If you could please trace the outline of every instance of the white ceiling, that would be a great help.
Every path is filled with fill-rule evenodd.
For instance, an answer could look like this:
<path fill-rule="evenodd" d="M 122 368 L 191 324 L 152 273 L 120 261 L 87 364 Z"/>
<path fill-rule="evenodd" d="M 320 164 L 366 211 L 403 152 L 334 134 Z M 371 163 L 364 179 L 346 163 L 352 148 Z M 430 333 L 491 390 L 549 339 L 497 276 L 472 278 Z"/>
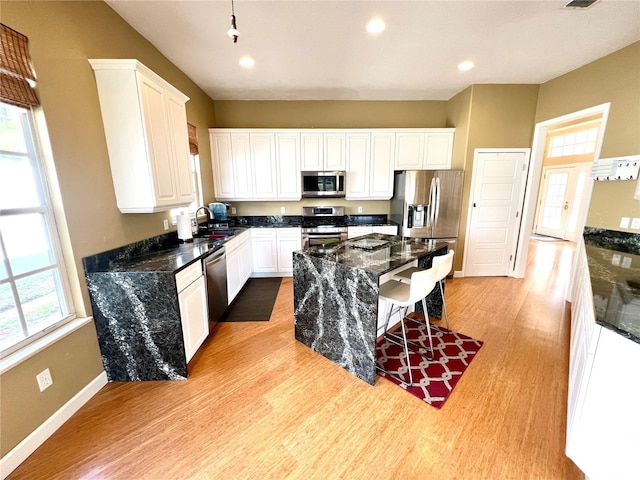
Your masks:
<path fill-rule="evenodd" d="M 567 0 L 519 1 L 498 0 L 346 1 L 263 1 L 234 0 L 239 36 L 237 45 L 225 34 L 230 26 L 231 0 L 204 1 L 106 0 L 112 8 L 215 100 L 447 100 L 471 84 L 496 83 L 542 83 L 615 51 L 640 39 L 640 0 L 602 0 L 586 10 L 562 9 Z M 375 37 L 365 32 L 365 24 L 374 16 L 383 17 L 387 30 Z M 251 55 L 257 63 L 250 69 L 241 68 L 237 62 L 244 55 Z M 477 67 L 467 72 L 459 72 L 456 67 L 462 60 L 472 60 Z"/>

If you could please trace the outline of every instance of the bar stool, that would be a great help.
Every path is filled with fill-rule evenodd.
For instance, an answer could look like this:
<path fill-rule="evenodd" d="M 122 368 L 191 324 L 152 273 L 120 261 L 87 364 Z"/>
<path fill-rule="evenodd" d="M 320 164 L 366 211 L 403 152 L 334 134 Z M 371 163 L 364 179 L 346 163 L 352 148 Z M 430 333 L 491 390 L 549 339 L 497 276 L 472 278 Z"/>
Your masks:
<path fill-rule="evenodd" d="M 453 264 L 454 250 L 449 250 L 446 255 L 437 256 L 432 258 L 432 268 L 437 268 L 438 274 L 438 279 L 437 281 L 440 289 L 445 320 L 447 329 L 450 329 L 443 288 L 443 284 L 444 280 L 451 270 Z M 394 275 L 393 279 L 410 284 L 413 272 L 424 270 L 417 267 L 412 267 Z M 428 324 L 428 319 L 425 312 L 425 318 Z"/>
<path fill-rule="evenodd" d="M 380 286 L 379 297 L 390 304 L 383 337 L 388 341 L 404 348 L 409 372 L 409 386 L 413 385 L 413 379 L 409 354 L 409 343 L 421 349 L 423 347 L 407 339 L 405 319 L 410 320 L 406 315 L 408 307 L 421 300 L 427 321 L 427 330 L 430 350 L 432 357 L 426 356 L 414 350 L 412 352 L 420 355 L 424 358 L 431 360 L 434 352 L 431 331 L 428 321 L 428 316 L 425 298 L 435 287 L 437 281 L 438 269 L 433 267 L 432 268 L 413 272 L 410 278 L 410 283 L 403 283 L 392 279 Z M 389 323 L 394 312 L 401 312 L 401 321 L 402 338 L 395 333 L 388 332 Z M 380 370 L 402 383 L 407 384 L 405 380 L 389 372 L 378 366 Z"/>

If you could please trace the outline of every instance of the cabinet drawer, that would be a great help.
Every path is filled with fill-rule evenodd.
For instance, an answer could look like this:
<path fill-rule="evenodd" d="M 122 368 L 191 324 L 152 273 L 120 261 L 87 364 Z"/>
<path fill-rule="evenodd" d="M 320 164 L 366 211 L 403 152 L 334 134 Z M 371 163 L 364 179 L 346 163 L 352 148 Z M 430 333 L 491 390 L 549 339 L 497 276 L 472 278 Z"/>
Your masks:
<path fill-rule="evenodd" d="M 275 229 L 271 228 L 252 228 L 251 231 L 251 236 L 254 238 L 274 238 L 275 240 L 276 234 L 276 233 Z"/>
<path fill-rule="evenodd" d="M 198 261 L 175 274 L 177 291 L 180 292 L 194 281 L 198 279 L 202 274 L 202 261 Z"/>

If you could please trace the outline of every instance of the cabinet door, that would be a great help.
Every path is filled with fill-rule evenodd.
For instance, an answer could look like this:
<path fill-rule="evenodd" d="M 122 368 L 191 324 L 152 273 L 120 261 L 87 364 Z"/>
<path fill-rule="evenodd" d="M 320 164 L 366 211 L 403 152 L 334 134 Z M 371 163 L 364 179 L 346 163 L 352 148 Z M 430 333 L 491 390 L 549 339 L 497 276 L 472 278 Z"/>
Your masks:
<path fill-rule="evenodd" d="M 200 276 L 197 280 L 192 283 L 178 295 L 185 348 L 186 361 L 189 362 L 199 347 L 204 341 L 208 335 L 209 331 L 208 322 L 208 313 L 205 276 Z"/>
<path fill-rule="evenodd" d="M 425 141 L 424 164 L 426 169 L 450 169 L 451 167 L 452 152 L 453 148 L 453 133 L 427 133 L 425 136 Z"/>
<path fill-rule="evenodd" d="M 241 248 L 239 248 L 226 255 L 227 279 L 228 305 L 232 304 L 231 303 L 239 292 L 244 284 L 243 277 L 241 257 Z"/>
<path fill-rule="evenodd" d="M 301 186 L 299 145 L 300 141 L 298 133 L 275 133 L 277 168 L 278 194 L 278 199 L 297 200 L 301 200 Z"/>
<path fill-rule="evenodd" d="M 300 133 L 301 151 L 301 171 L 319 171 L 323 170 L 323 137 L 322 133 L 314 132 L 306 132 L 304 131 Z"/>
<path fill-rule="evenodd" d="M 349 239 L 372 233 L 372 227 L 368 226 L 350 226 L 349 225 L 347 234 Z"/>
<path fill-rule="evenodd" d="M 372 233 L 378 233 L 390 235 L 397 235 L 397 226 L 393 225 L 388 225 L 386 226 L 374 226 L 372 229 Z"/>
<path fill-rule="evenodd" d="M 346 136 L 344 133 L 326 133 L 323 135 L 324 145 L 324 155 L 323 170 L 330 171 L 344 171 L 346 168 L 346 152 L 345 148 Z"/>
<path fill-rule="evenodd" d="M 395 170 L 417 170 L 423 168 L 424 144 L 424 133 L 420 132 L 398 132 L 396 135 L 395 158 Z"/>
<path fill-rule="evenodd" d="M 253 268 L 252 245 L 251 237 L 249 232 L 247 232 L 247 238 L 243 242 L 240 248 L 240 258 L 242 269 L 243 277 L 242 282 L 243 286 L 250 276 L 251 276 Z"/>
<path fill-rule="evenodd" d="M 279 229 L 276 235 L 277 239 L 278 257 L 278 273 L 287 274 L 291 275 L 293 271 L 293 252 L 302 248 L 301 243 L 301 228 Z"/>
<path fill-rule="evenodd" d="M 161 86 L 139 73 L 139 84 L 143 114 L 143 120 L 147 142 L 150 169 L 152 173 L 156 205 L 160 206 L 167 205 L 174 205 L 178 201 L 173 158 L 166 111 L 165 89 Z"/>
<path fill-rule="evenodd" d="M 277 272 L 277 250 L 275 230 L 270 229 L 252 229 L 252 245 L 253 271 L 262 273 L 273 272 Z"/>
<path fill-rule="evenodd" d="M 369 199 L 370 151 L 370 134 L 350 133 L 346 137 L 347 147 L 347 179 L 346 199 Z"/>
<path fill-rule="evenodd" d="M 386 132 L 384 133 L 373 133 L 371 137 L 371 154 L 370 175 L 369 198 L 374 199 L 390 199 L 393 195 L 394 180 L 393 175 L 395 147 L 395 134 Z"/>
<path fill-rule="evenodd" d="M 234 176 L 234 160 L 232 155 L 231 140 L 231 134 L 227 133 L 216 133 L 210 132 L 210 140 L 213 169 L 215 193 L 216 199 L 231 199 L 235 197 Z"/>
<path fill-rule="evenodd" d="M 234 183 L 234 198 L 241 199 L 250 199 L 254 197 L 253 184 L 253 170 L 251 159 L 250 137 L 248 133 L 238 133 L 231 133 L 232 164 Z"/>
<path fill-rule="evenodd" d="M 166 94 L 169 131 L 171 135 L 172 151 L 177 190 L 176 194 L 179 202 L 183 204 L 194 202 L 193 182 L 188 137 L 188 133 L 186 113 L 184 101 L 168 92 Z"/>
<path fill-rule="evenodd" d="M 249 135 L 251 154 L 251 162 L 253 178 L 253 188 L 254 198 L 258 200 L 263 199 L 271 199 L 277 197 L 277 189 L 274 140 L 274 133 L 250 133 Z"/>

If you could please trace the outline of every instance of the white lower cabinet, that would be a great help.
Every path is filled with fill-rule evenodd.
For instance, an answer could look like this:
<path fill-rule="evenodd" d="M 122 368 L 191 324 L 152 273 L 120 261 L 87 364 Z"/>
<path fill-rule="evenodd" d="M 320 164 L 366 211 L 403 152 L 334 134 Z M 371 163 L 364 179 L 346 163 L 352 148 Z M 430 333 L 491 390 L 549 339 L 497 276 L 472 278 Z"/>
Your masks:
<path fill-rule="evenodd" d="M 206 284 L 206 279 L 203 272 L 202 263 L 198 261 L 176 274 L 176 285 L 178 292 L 178 297 L 184 341 L 186 361 L 189 362 L 197 350 L 207 337 L 209 333 L 208 312 Z"/>
<path fill-rule="evenodd" d="M 572 275 L 571 300 L 571 338 L 570 342 L 566 453 L 590 480 L 627 479 L 638 478 L 637 457 L 640 450 L 640 423 L 637 412 L 640 401 L 640 378 L 637 367 L 640 363 L 640 344 L 595 323 L 595 315 L 591 282 L 584 244 L 581 238 L 576 248 Z"/>
<path fill-rule="evenodd" d="M 301 249 L 301 228 L 254 228 L 252 232 L 253 262 L 253 276 L 291 276 L 293 271 L 292 262 L 292 255 L 293 251 Z"/>
<path fill-rule="evenodd" d="M 250 230 L 246 230 L 233 238 L 225 244 L 226 254 L 227 278 L 227 285 L 228 305 L 233 301 L 251 275 L 252 271 L 252 243 Z"/>
<path fill-rule="evenodd" d="M 377 226 L 349 226 L 347 234 L 349 239 L 368 234 L 373 233 L 377 233 L 391 235 L 397 235 L 397 226 L 393 225 L 379 225 Z"/>

